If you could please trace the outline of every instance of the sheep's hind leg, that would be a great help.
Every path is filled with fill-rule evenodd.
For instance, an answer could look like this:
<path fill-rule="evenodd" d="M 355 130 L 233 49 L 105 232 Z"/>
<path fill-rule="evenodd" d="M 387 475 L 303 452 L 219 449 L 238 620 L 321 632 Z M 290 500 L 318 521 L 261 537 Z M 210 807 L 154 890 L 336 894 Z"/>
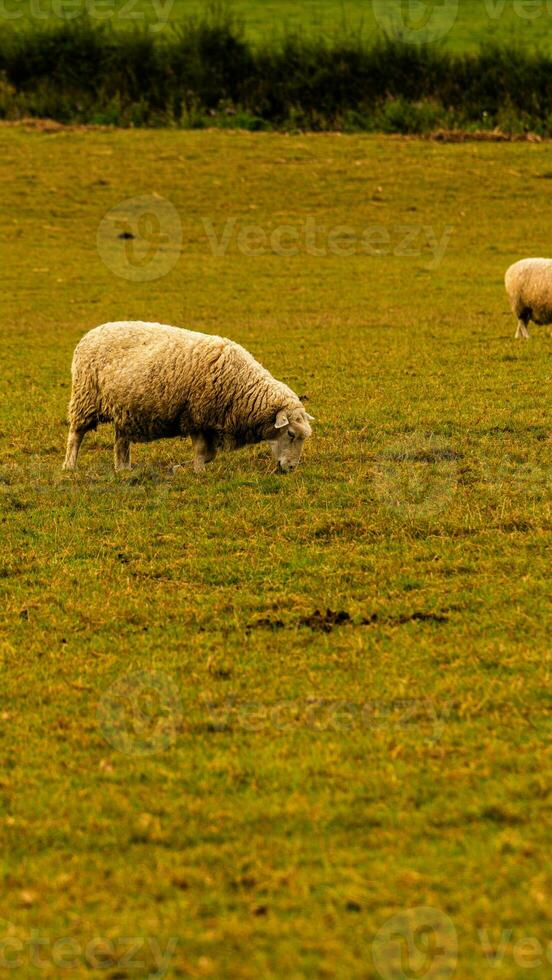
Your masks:
<path fill-rule="evenodd" d="M 199 474 L 205 472 L 205 464 L 212 461 L 215 457 L 217 452 L 217 448 L 215 438 L 213 435 L 205 433 L 199 433 L 192 436 L 192 442 L 194 450 L 194 458 L 193 465 L 195 474 Z"/>
<path fill-rule="evenodd" d="M 72 427 L 69 432 L 65 459 L 63 465 L 63 470 L 69 471 L 75 469 L 80 446 L 86 433 L 87 429 L 77 429 Z"/>
<path fill-rule="evenodd" d="M 530 339 L 530 335 L 527 328 L 529 317 L 525 312 L 518 319 L 518 324 L 515 336 L 515 339 Z"/>
<path fill-rule="evenodd" d="M 131 469 L 130 440 L 117 429 L 115 431 L 114 458 L 114 467 L 116 472 L 118 472 Z"/>

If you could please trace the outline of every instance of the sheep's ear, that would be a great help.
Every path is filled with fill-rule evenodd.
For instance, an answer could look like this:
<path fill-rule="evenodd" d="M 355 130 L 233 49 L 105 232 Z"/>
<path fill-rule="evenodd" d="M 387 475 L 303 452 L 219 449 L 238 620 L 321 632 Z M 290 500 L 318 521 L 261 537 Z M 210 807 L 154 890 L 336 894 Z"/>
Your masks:
<path fill-rule="evenodd" d="M 306 413 L 306 416 L 307 420 L 311 421 L 315 421 L 315 417 L 314 417 L 308 413 Z"/>
<path fill-rule="evenodd" d="M 289 424 L 289 420 L 285 411 L 286 410 L 281 410 L 277 413 L 274 425 L 275 428 L 278 429 L 282 428 Z"/>

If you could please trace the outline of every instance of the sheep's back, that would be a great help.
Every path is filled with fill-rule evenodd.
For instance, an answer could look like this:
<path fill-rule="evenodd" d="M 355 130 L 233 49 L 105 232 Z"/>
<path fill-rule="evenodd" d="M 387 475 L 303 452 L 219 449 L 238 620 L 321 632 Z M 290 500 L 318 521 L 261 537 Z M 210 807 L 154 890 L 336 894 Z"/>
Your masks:
<path fill-rule="evenodd" d="M 507 270 L 505 280 L 506 288 L 512 302 L 525 305 L 530 308 L 552 308 L 552 259 L 525 259 L 514 264 Z"/>
<path fill-rule="evenodd" d="M 508 269 L 505 278 L 506 289 L 508 294 L 513 312 L 520 318 L 525 320 L 530 319 L 534 322 L 541 325 L 552 323 L 552 260 L 546 259 L 526 259 L 516 263 Z"/>
<path fill-rule="evenodd" d="M 223 339 L 162 324 L 134 322 L 118 322 L 105 324 L 90 331 L 77 346 L 73 364 L 74 384 L 84 383 L 95 386 L 99 416 L 109 419 L 136 438 L 148 439 L 175 434 L 182 429 L 194 428 L 193 407 L 199 378 L 208 386 L 208 377 L 202 367 L 206 344 L 215 351 L 224 345 Z"/>

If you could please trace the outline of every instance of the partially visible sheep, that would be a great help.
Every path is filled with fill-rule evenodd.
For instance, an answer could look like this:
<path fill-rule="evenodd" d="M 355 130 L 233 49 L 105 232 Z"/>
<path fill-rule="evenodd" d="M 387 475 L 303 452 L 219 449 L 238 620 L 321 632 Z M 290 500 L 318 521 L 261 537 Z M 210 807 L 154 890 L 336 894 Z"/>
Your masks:
<path fill-rule="evenodd" d="M 538 325 L 552 324 L 552 259 L 534 258 L 519 261 L 510 267 L 506 272 L 505 283 L 512 309 L 518 320 L 517 330 L 515 335 L 516 339 L 523 338 L 527 340 L 530 336 L 526 325 L 531 320 Z"/>
<path fill-rule="evenodd" d="M 130 443 L 180 436 L 191 436 L 194 452 L 194 470 L 201 473 L 219 448 L 236 448 L 268 439 L 280 473 L 293 470 L 299 462 L 305 440 L 311 436 L 311 416 L 306 413 L 298 396 L 284 384 L 274 379 L 244 348 L 228 339 L 159 324 L 136 321 L 103 324 L 87 333 L 76 346 L 72 366 L 72 392 L 69 410 L 70 427 L 64 469 L 74 469 L 83 435 L 101 423 L 112 422 L 115 427 L 115 470 L 130 469 Z"/>

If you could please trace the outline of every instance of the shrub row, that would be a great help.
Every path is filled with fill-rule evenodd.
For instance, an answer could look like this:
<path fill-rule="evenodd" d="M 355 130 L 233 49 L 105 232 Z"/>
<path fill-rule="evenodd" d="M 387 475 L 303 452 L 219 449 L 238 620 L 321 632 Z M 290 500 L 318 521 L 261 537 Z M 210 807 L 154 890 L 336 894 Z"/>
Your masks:
<path fill-rule="evenodd" d="M 473 54 L 457 55 L 435 46 L 411 46 L 384 38 L 370 44 L 350 37 L 334 41 L 288 36 L 261 46 L 251 46 L 229 15 L 216 15 L 178 27 L 161 36 L 142 31 L 122 33 L 83 19 L 56 26 L 0 32 L 0 118 L 15 118 L 26 115 L 52 118 L 62 122 L 91 122 L 124 125 L 238 125 L 253 128 L 279 128 L 367 130 L 422 132 L 439 126 L 490 129 L 496 126 L 517 132 L 531 129 L 544 135 L 552 134 L 552 58 L 544 53 L 488 46 Z"/>

